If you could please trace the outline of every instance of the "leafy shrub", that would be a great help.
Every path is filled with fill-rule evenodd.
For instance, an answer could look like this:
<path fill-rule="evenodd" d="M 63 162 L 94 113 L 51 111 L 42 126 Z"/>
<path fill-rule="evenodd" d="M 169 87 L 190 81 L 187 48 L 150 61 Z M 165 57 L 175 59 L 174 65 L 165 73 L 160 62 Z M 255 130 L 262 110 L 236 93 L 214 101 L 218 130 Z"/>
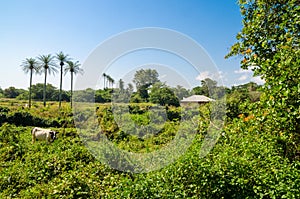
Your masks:
<path fill-rule="evenodd" d="M 166 107 L 166 111 L 168 120 L 173 121 L 180 120 L 181 118 L 181 109 L 179 108 L 174 107 L 170 106 L 171 107 Z"/>
<path fill-rule="evenodd" d="M 4 107 L 0 106 L 0 113 L 7 113 L 11 110 L 7 107 Z"/>
<path fill-rule="evenodd" d="M 23 142 L 20 138 L 20 134 L 19 130 L 15 128 L 15 126 L 6 123 L 0 127 L 0 160 L 6 161 L 10 161 L 21 157 L 25 154 L 26 149 Z"/>

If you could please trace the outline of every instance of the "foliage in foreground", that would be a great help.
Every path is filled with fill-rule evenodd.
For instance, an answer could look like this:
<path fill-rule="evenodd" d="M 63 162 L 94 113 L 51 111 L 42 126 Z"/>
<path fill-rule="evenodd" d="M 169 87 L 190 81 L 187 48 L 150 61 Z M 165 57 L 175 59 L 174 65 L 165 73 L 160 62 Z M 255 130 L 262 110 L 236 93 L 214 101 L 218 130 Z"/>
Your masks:
<path fill-rule="evenodd" d="M 106 198 L 208 198 L 300 198 L 300 165 L 299 161 L 290 162 L 284 155 L 284 147 L 272 133 L 262 133 L 267 127 L 258 125 L 257 113 L 248 111 L 228 124 L 214 149 L 205 158 L 199 158 L 200 149 L 205 132 L 199 133 L 187 153 L 174 163 L 160 170 L 148 173 L 140 174 L 126 173 L 111 169 L 94 158 L 78 137 L 75 128 L 55 129 L 61 132 L 59 139 L 48 145 L 43 142 L 36 142 L 33 146 L 31 142 L 30 127 L 17 127 L 13 125 L 5 124 L 0 128 L 0 184 L 0 198 L 12 197 L 29 198 L 40 197 L 65 198 L 85 198 L 89 197 Z"/>
<path fill-rule="evenodd" d="M 278 136 L 282 135 L 286 136 L 289 143 L 287 155 L 292 159 L 296 158 L 297 154 L 300 154 L 300 100 L 299 96 L 300 90 L 300 73 L 299 69 L 300 59 L 299 37 L 300 33 L 300 5 L 298 0 L 277 1 L 259 0 L 240 0 L 239 3 L 243 20 L 243 28 L 237 35 L 237 42 L 232 47 L 228 56 L 238 55 L 243 57 L 241 64 L 242 69 L 252 69 L 255 75 L 259 75 L 265 80 L 264 91 L 264 96 L 262 99 L 263 106 L 261 111 L 268 113 L 266 121 L 273 123 L 269 126 L 271 131 Z"/>

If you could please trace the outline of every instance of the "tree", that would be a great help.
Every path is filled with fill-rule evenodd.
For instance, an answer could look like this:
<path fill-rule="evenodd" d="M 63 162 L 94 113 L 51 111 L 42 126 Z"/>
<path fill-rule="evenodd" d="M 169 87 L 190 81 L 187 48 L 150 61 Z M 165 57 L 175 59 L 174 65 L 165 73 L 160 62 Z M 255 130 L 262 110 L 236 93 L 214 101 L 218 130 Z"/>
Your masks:
<path fill-rule="evenodd" d="M 51 84 L 47 83 L 46 88 L 46 99 L 53 101 L 57 101 L 59 95 L 59 91 L 56 87 Z M 43 93 L 44 84 L 40 83 L 39 83 L 32 85 L 32 99 L 39 100 L 43 100 Z"/>
<path fill-rule="evenodd" d="M 209 78 L 205 78 L 205 79 L 201 81 L 201 85 L 203 90 L 203 95 L 212 97 L 212 95 L 217 86 L 217 82 L 216 81 Z"/>
<path fill-rule="evenodd" d="M 137 90 L 137 94 L 139 94 L 139 97 L 142 98 L 142 101 L 147 101 L 147 100 L 149 96 L 148 92 L 148 88 L 152 85 L 157 82 L 160 82 L 158 78 L 158 72 L 154 69 L 145 69 L 147 70 L 142 69 L 137 71 L 136 70 L 133 81 L 136 85 Z"/>
<path fill-rule="evenodd" d="M 299 111 L 300 107 L 299 98 L 299 87 L 300 72 L 299 68 L 300 62 L 300 49 L 299 45 L 300 31 L 300 9 L 298 0 L 275 1 L 263 0 L 240 0 L 240 6 L 243 19 L 243 29 L 236 35 L 237 41 L 232 47 L 227 57 L 238 55 L 242 57 L 241 66 L 244 69 L 252 69 L 255 76 L 259 75 L 265 81 L 264 90 L 264 96 L 261 100 L 267 114 L 263 118 L 269 118 L 269 130 L 278 135 L 284 135 L 289 138 L 291 145 L 300 141 L 299 135 L 300 129 L 300 122 Z"/>
<path fill-rule="evenodd" d="M 32 77 L 33 73 L 37 73 L 39 72 L 38 61 L 37 63 L 36 59 L 32 58 L 27 58 L 22 62 L 21 66 L 23 71 L 27 74 L 29 72 L 30 72 L 30 76 L 29 93 L 29 102 L 28 107 L 31 108 L 31 98 L 32 90 L 31 92 L 32 82 Z"/>
<path fill-rule="evenodd" d="M 0 86 L 0 98 L 3 97 L 3 90 Z"/>
<path fill-rule="evenodd" d="M 106 74 L 106 78 L 108 82 L 108 86 L 109 88 L 113 88 L 114 80 L 112 77 Z"/>
<path fill-rule="evenodd" d="M 67 61 L 67 65 L 68 64 L 66 68 L 65 69 L 65 73 L 70 72 L 71 76 L 71 92 L 70 97 L 71 109 L 72 107 L 72 103 L 73 87 L 73 75 L 78 73 L 83 74 L 83 69 L 80 68 L 80 66 L 79 61 L 74 62 L 72 61 Z"/>
<path fill-rule="evenodd" d="M 159 76 L 158 72 L 154 69 L 145 69 L 147 70 L 142 69 L 137 71 L 136 70 L 133 81 L 135 83 L 137 90 L 141 87 L 143 86 L 147 88 L 151 85 L 157 82 L 159 82 L 158 76 Z"/>
<path fill-rule="evenodd" d="M 104 84 L 103 89 L 107 88 L 106 87 L 106 78 L 107 76 L 104 72 L 103 75 L 102 75 L 104 80 Z"/>
<path fill-rule="evenodd" d="M 4 89 L 3 93 L 4 91 L 4 97 L 11 98 L 15 98 L 20 94 L 18 90 L 19 89 L 17 89 L 14 87 L 11 87 Z"/>
<path fill-rule="evenodd" d="M 44 76 L 45 74 L 44 81 L 43 99 L 43 105 L 46 106 L 46 91 L 47 77 L 47 73 L 52 74 L 50 73 L 55 74 L 57 71 L 56 67 L 57 67 L 54 62 L 54 57 L 50 54 L 46 55 L 41 55 L 38 57 L 39 63 L 39 69 L 43 69 L 44 71 Z"/>
<path fill-rule="evenodd" d="M 173 92 L 171 88 L 164 84 L 160 82 L 158 82 L 154 84 L 150 90 L 151 91 L 149 95 L 150 98 L 150 102 L 159 104 L 163 106 L 168 105 L 179 106 L 179 101 L 178 96 L 177 98 L 174 92 Z"/>
<path fill-rule="evenodd" d="M 208 96 L 212 97 L 211 96 L 216 88 L 217 88 L 217 83 L 216 81 L 209 78 L 205 78 L 207 79 L 201 80 L 201 86 L 194 87 L 192 90 L 193 93 L 197 95 L 203 95 Z"/>
<path fill-rule="evenodd" d="M 204 90 L 202 86 L 197 86 L 192 89 L 192 93 L 196 95 L 204 95 Z"/>
<path fill-rule="evenodd" d="M 61 108 L 62 94 L 62 89 L 63 73 L 63 66 L 64 66 L 66 62 L 70 60 L 68 56 L 70 55 L 66 54 L 62 53 L 64 52 L 58 52 L 60 53 L 56 54 L 56 58 L 59 62 L 60 68 L 60 83 L 59 98 L 59 109 Z"/>
<path fill-rule="evenodd" d="M 188 97 L 190 95 L 190 91 L 187 89 L 179 85 L 176 86 L 176 87 L 172 89 L 177 97 L 179 97 L 177 98 L 181 100 L 185 97 Z"/>
<path fill-rule="evenodd" d="M 128 93 L 132 94 L 134 90 L 134 88 L 132 84 L 130 83 L 129 82 L 126 89 L 128 92 Z"/>
<path fill-rule="evenodd" d="M 124 86 L 124 82 L 121 78 L 118 82 L 118 86 L 121 91 L 123 91 L 125 89 Z"/>

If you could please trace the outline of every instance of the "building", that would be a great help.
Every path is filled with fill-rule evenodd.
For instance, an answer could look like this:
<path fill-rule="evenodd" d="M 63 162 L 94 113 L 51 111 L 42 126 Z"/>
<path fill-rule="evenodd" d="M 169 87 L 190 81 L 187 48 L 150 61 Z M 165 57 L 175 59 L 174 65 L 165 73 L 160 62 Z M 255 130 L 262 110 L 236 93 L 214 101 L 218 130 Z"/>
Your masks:
<path fill-rule="evenodd" d="M 182 98 L 184 99 L 180 101 L 180 104 L 183 105 L 189 105 L 196 104 L 200 105 L 201 104 L 205 104 L 209 102 L 215 101 L 215 100 L 210 98 L 203 95 L 193 95 L 191 96 L 186 98 Z"/>

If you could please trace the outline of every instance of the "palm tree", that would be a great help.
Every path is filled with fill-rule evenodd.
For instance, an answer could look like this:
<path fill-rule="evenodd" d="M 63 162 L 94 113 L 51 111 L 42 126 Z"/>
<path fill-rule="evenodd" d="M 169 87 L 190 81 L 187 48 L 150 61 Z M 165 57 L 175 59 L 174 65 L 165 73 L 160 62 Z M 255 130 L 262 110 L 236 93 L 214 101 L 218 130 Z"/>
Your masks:
<path fill-rule="evenodd" d="M 27 58 L 22 62 L 21 66 L 23 71 L 27 74 L 29 71 L 30 73 L 30 78 L 29 95 L 29 108 L 31 108 L 31 96 L 32 90 L 31 92 L 32 82 L 32 76 L 34 72 L 39 72 L 38 61 L 37 63 L 36 59 L 32 58 Z"/>
<path fill-rule="evenodd" d="M 107 81 L 108 87 L 112 88 L 114 83 L 114 80 L 111 76 L 107 75 L 106 76 L 107 79 L 108 83 Z"/>
<path fill-rule="evenodd" d="M 52 73 L 56 73 L 57 71 L 56 67 L 57 67 L 54 62 L 54 57 L 50 54 L 46 55 L 42 55 L 38 56 L 39 64 L 39 68 L 42 69 L 43 67 L 45 76 L 44 81 L 43 96 L 43 100 L 44 108 L 46 105 L 46 87 L 47 73 L 51 74 Z"/>
<path fill-rule="evenodd" d="M 65 73 L 70 72 L 71 74 L 71 93 L 70 97 L 71 109 L 72 107 L 72 102 L 73 86 L 73 74 L 77 75 L 76 74 L 78 73 L 83 74 L 83 69 L 80 68 L 80 66 L 79 61 L 74 62 L 72 61 L 67 61 L 67 65 L 68 64 L 66 68 L 65 69 Z"/>
<path fill-rule="evenodd" d="M 113 88 L 115 81 L 112 77 L 110 80 L 111 84 L 111 88 Z"/>
<path fill-rule="evenodd" d="M 106 75 L 104 72 L 102 75 L 104 80 L 104 84 L 103 89 L 105 89 L 105 83 L 106 79 L 105 81 Z"/>
<path fill-rule="evenodd" d="M 61 107 L 62 93 L 62 89 L 63 73 L 63 67 L 65 63 L 65 62 L 70 61 L 69 57 L 68 56 L 70 55 L 66 54 L 62 53 L 64 52 L 58 52 L 60 53 L 56 54 L 56 58 L 59 62 L 60 66 L 60 83 L 59 98 L 59 110 Z"/>

